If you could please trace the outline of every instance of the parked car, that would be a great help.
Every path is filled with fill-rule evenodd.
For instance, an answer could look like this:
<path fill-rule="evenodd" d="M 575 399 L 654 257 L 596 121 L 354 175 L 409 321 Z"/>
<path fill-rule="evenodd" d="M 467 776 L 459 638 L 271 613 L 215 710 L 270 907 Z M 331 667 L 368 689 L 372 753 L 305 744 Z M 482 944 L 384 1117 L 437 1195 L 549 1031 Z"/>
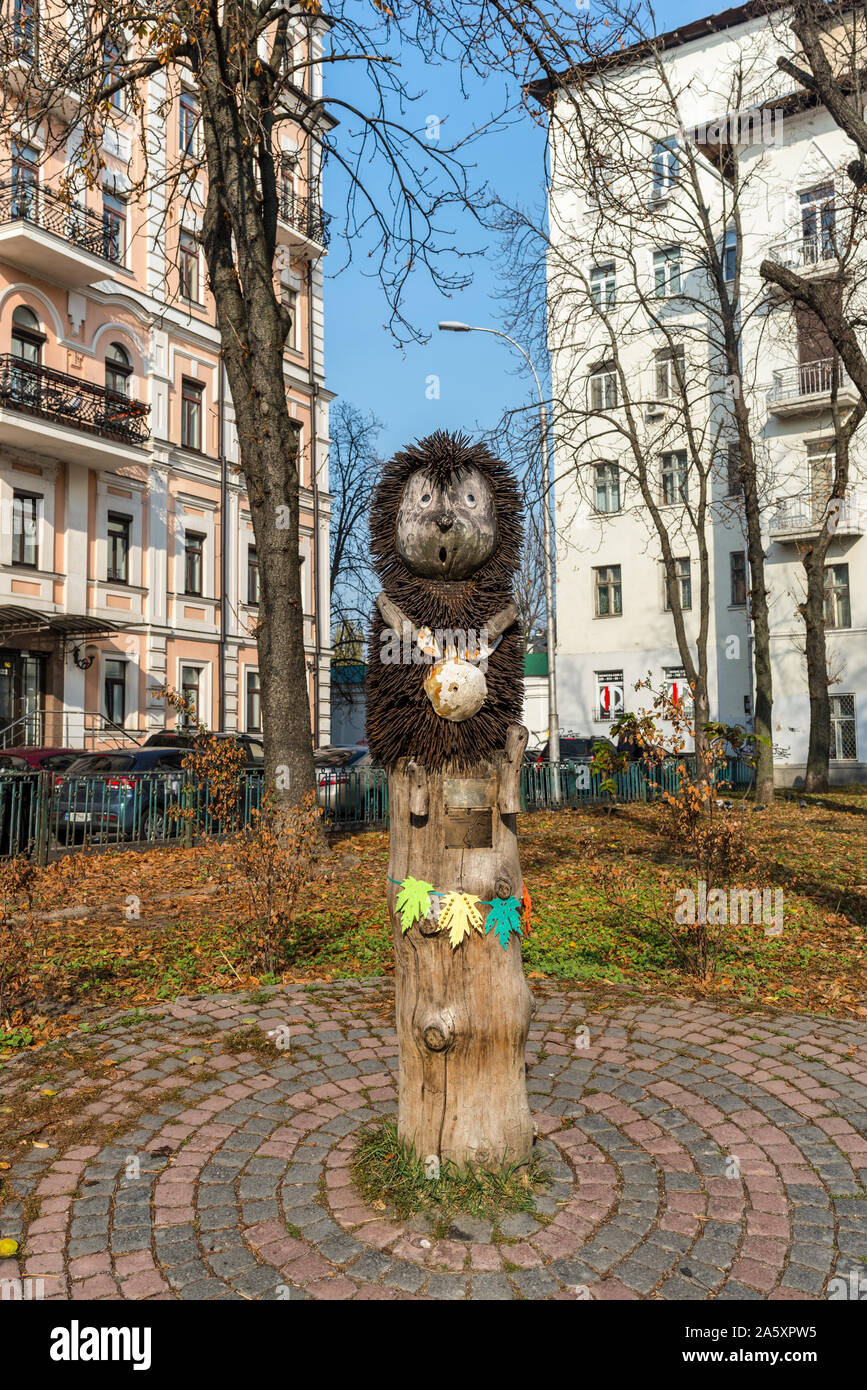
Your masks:
<path fill-rule="evenodd" d="M 170 806 L 177 804 L 183 779 L 181 748 L 151 747 L 82 755 L 56 778 L 52 825 L 55 836 L 66 843 L 81 836 L 108 839 L 160 839 L 173 831 L 173 822 L 168 813 Z"/>
<path fill-rule="evenodd" d="M 367 746 L 350 747 L 327 747 L 314 749 L 314 761 L 318 790 L 318 801 L 327 821 L 351 820 L 356 817 L 356 808 L 365 789 L 355 774 L 373 768 L 373 759 Z"/>
<path fill-rule="evenodd" d="M 196 735 L 194 731 L 180 730 L 157 731 L 147 737 L 141 747 L 146 748 L 152 747 L 190 749 L 196 746 Z M 264 746 L 261 739 L 246 733 L 218 732 L 211 735 L 217 739 L 233 739 L 242 745 L 246 754 L 248 769 L 262 770 L 264 766 Z"/>
<path fill-rule="evenodd" d="M 24 763 L 25 767 L 16 767 L 12 770 L 52 771 L 56 772 L 64 770 L 74 761 L 82 756 L 82 750 L 59 747 L 26 747 L 7 748 L 0 756 L 0 771 L 7 770 L 4 759 L 12 758 Z"/>
<path fill-rule="evenodd" d="M 610 739 L 594 735 L 587 737 L 578 737 L 568 736 L 560 738 L 560 761 L 588 761 L 592 758 L 594 749 L 597 744 L 603 744 L 615 751 L 615 746 Z M 537 764 L 549 761 L 549 742 L 547 741 L 537 753 L 534 760 Z"/>

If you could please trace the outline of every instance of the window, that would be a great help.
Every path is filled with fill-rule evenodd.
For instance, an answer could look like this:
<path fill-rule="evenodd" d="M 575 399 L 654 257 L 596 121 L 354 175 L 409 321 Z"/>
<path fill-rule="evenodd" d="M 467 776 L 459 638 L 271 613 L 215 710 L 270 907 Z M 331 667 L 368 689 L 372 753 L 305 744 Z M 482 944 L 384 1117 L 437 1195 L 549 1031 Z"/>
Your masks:
<path fill-rule="evenodd" d="M 687 557 L 675 559 L 675 583 L 679 594 L 681 609 L 686 610 L 691 609 L 691 560 Z M 670 587 L 664 570 L 663 579 L 665 598 L 665 609 L 670 611 L 672 606 Z"/>
<path fill-rule="evenodd" d="M 107 39 L 104 44 L 103 55 L 103 76 L 106 88 L 122 75 L 122 64 L 120 51 L 111 39 Z M 113 93 L 109 100 L 112 107 L 118 111 L 123 111 L 125 107 L 125 95 L 123 89 Z"/>
<path fill-rule="evenodd" d="M 11 201 L 10 214 L 12 219 L 37 220 L 39 192 L 38 173 L 38 151 L 33 147 L 12 142 L 11 191 Z"/>
<path fill-rule="evenodd" d="M 619 512 L 621 505 L 620 496 L 619 465 L 611 463 L 603 463 L 595 465 L 595 511 L 608 514 Z"/>
<path fill-rule="evenodd" d="M 677 295 L 681 290 L 681 246 L 673 246 L 654 252 L 654 278 L 656 294 L 662 297 Z"/>
<path fill-rule="evenodd" d="M 13 47 L 16 58 L 26 62 L 34 62 L 37 55 L 38 27 L 38 0 L 14 0 L 13 15 Z"/>
<path fill-rule="evenodd" d="M 198 107 L 194 96 L 187 92 L 181 92 L 179 104 L 179 148 L 183 154 L 194 156 L 196 152 L 196 131 L 199 115 Z"/>
<path fill-rule="evenodd" d="M 655 143 L 653 151 L 653 190 L 654 196 L 661 196 L 671 188 L 673 184 L 677 182 L 679 176 L 678 139 L 674 136 Z"/>
<path fill-rule="evenodd" d="M 836 442 L 832 440 L 816 440 L 807 442 L 807 453 L 809 476 L 809 490 L 811 518 L 814 522 L 823 523 L 828 512 L 833 485 L 836 460 Z"/>
<path fill-rule="evenodd" d="M 279 188 L 278 192 L 280 209 L 280 216 L 282 220 L 291 222 L 294 216 L 295 204 L 295 179 L 297 163 L 296 159 L 289 155 L 283 155 L 280 161 L 279 180 Z"/>
<path fill-rule="evenodd" d="M 825 567 L 825 623 L 827 628 L 835 629 L 851 627 L 851 611 L 849 581 L 849 564 L 833 564 Z"/>
<path fill-rule="evenodd" d="M 184 591 L 186 595 L 197 596 L 203 596 L 204 550 L 205 537 L 201 534 L 192 532 L 186 532 L 184 542 Z"/>
<path fill-rule="evenodd" d="M 126 202 L 115 193 L 104 189 L 103 196 L 103 256 L 112 262 L 122 264 L 126 254 L 127 226 Z"/>
<path fill-rule="evenodd" d="M 179 241 L 179 270 L 180 294 L 184 299 L 197 303 L 199 302 L 199 256 L 197 242 L 194 233 L 181 229 Z"/>
<path fill-rule="evenodd" d="M 732 443 L 728 445 L 726 462 L 727 474 L 727 496 L 737 496 L 742 493 L 743 487 L 741 472 L 742 452 L 740 443 Z"/>
<path fill-rule="evenodd" d="M 184 701 L 184 708 L 179 711 L 178 718 L 178 724 L 181 729 L 196 727 L 199 722 L 201 691 L 201 669 L 195 666 L 181 665 L 181 694 Z"/>
<path fill-rule="evenodd" d="M 609 721 L 621 717 L 624 707 L 624 685 L 623 670 L 597 672 L 595 676 L 596 684 L 596 711 L 595 718 L 601 721 Z"/>
<path fill-rule="evenodd" d="M 857 754 L 855 708 L 855 694 L 839 694 L 830 697 L 831 713 L 831 732 L 830 755 L 831 759 L 841 759 L 856 760 Z"/>
<path fill-rule="evenodd" d="M 593 268 L 590 274 L 590 280 L 591 298 L 595 304 L 606 309 L 615 306 L 616 288 L 615 265 L 612 263 Z"/>
<path fill-rule="evenodd" d="M 594 410 L 603 410 L 616 407 L 617 403 L 617 377 L 613 364 L 604 364 L 593 370 L 590 376 L 590 407 Z"/>
<path fill-rule="evenodd" d="M 261 695 L 259 675 L 258 670 L 253 670 L 248 667 L 246 671 L 246 732 L 261 732 L 262 725 L 261 720 Z"/>
<path fill-rule="evenodd" d="M 662 456 L 662 504 L 674 504 L 678 502 L 684 502 L 688 500 L 688 478 L 687 455 L 685 450 L 665 452 Z"/>
<path fill-rule="evenodd" d="M 123 726 L 126 715 L 126 661 L 107 658 L 104 668 L 104 707 L 106 718 L 116 725 Z"/>
<path fill-rule="evenodd" d="M 683 346 L 672 349 L 665 349 L 655 353 L 655 393 L 657 399 L 664 400 L 682 394 L 680 383 L 684 382 L 685 360 Z"/>
<path fill-rule="evenodd" d="M 181 446 L 200 451 L 202 446 L 202 428 L 203 384 L 183 377 L 182 384 L 181 421 Z"/>
<path fill-rule="evenodd" d="M 38 568 L 38 534 L 39 508 L 42 501 L 42 496 L 15 490 L 13 494 L 12 521 L 12 565 Z"/>
<path fill-rule="evenodd" d="M 120 344 L 111 343 L 105 355 L 105 384 L 107 390 L 118 395 L 128 396 L 132 371 L 131 361 L 126 351 Z"/>
<path fill-rule="evenodd" d="M 687 718 L 692 718 L 694 713 L 694 704 L 692 692 L 687 679 L 685 669 L 681 667 L 664 668 L 664 680 L 666 691 L 671 702 L 678 706 L 680 714 Z"/>
<path fill-rule="evenodd" d="M 596 616 L 616 616 L 622 614 L 622 597 L 621 566 L 616 566 L 595 567 L 595 610 Z"/>
<path fill-rule="evenodd" d="M 33 311 L 22 305 L 18 305 L 13 312 L 11 344 L 12 354 L 21 360 L 36 365 L 40 364 L 42 345 L 46 338 L 40 328 L 39 321 Z"/>
<path fill-rule="evenodd" d="M 726 230 L 722 255 L 722 268 L 725 281 L 730 283 L 735 281 L 737 265 L 737 235 L 735 227 L 730 227 Z"/>
<path fill-rule="evenodd" d="M 297 346 L 297 306 L 298 296 L 297 291 L 285 283 L 281 283 L 280 297 L 281 303 L 289 315 L 290 323 L 286 338 L 286 347 L 295 350 Z"/>
<path fill-rule="evenodd" d="M 260 578 L 257 551 L 255 546 L 248 546 L 247 555 L 247 604 L 252 605 L 258 605 L 260 601 Z"/>
<path fill-rule="evenodd" d="M 833 184 L 823 184 L 800 194 L 803 260 L 807 265 L 832 258 L 835 253 L 835 208 Z"/>
<path fill-rule="evenodd" d="M 131 531 L 131 517 L 109 511 L 107 525 L 107 580 L 126 585 L 129 581 L 129 558 Z"/>
<path fill-rule="evenodd" d="M 730 552 L 731 606 L 745 606 L 747 598 L 746 557 L 745 552 Z"/>

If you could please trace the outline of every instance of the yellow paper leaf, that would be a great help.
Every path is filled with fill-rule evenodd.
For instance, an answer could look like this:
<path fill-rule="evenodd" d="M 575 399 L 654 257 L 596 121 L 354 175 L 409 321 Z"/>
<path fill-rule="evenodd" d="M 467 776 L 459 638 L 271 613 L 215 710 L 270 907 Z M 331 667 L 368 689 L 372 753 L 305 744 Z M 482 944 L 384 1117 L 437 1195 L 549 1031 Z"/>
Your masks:
<path fill-rule="evenodd" d="M 10 1169 L 11 1165 L 7 1162 L 3 1161 L 4 1162 L 0 1162 L 0 1170 L 6 1170 Z"/>
<path fill-rule="evenodd" d="M 451 948 L 455 949 L 472 929 L 482 933 L 482 917 L 477 905 L 480 901 L 477 895 L 454 892 L 450 892 L 444 898 L 441 906 L 439 921 L 441 930 L 448 930 Z"/>
<path fill-rule="evenodd" d="M 0 1257 L 7 1258 L 12 1256 L 18 1251 L 18 1242 L 11 1239 L 4 1239 L 0 1241 Z"/>
<path fill-rule="evenodd" d="M 54 1096 L 58 1094 L 56 1090 L 49 1088 L 43 1088 L 42 1094 L 48 1096 Z"/>

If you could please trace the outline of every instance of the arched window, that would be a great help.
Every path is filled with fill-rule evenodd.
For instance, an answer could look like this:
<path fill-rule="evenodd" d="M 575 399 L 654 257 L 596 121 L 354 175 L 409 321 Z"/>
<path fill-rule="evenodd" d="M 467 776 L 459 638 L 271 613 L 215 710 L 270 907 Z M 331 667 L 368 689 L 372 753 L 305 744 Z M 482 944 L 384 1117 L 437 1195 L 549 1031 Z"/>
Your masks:
<path fill-rule="evenodd" d="M 12 336 L 11 347 L 13 355 L 29 363 L 40 364 L 42 345 L 45 340 L 38 318 L 32 310 L 23 305 L 15 307 L 12 317 Z"/>
<path fill-rule="evenodd" d="M 110 343 L 105 358 L 105 384 L 108 391 L 125 396 L 129 394 L 129 381 L 132 374 L 132 366 L 128 353 L 119 343 Z"/>

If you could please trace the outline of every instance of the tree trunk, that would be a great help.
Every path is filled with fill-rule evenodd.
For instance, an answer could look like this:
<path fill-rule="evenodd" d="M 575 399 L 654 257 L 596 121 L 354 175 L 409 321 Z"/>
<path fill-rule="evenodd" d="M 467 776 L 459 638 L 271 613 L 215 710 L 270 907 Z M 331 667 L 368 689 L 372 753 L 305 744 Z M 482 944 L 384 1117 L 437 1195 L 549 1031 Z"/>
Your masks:
<path fill-rule="evenodd" d="M 829 783 L 830 731 L 830 700 L 828 683 L 824 603 L 824 564 L 827 545 L 817 545 L 809 550 L 803 559 L 807 582 L 807 594 L 805 602 L 799 605 L 805 624 L 805 644 L 810 715 L 809 746 L 804 790 L 810 792 L 827 792 Z"/>
<path fill-rule="evenodd" d="M 507 748 L 467 772 L 429 771 L 410 761 L 400 760 L 389 774 L 390 853 L 388 899 L 395 948 L 397 1028 L 400 1052 L 399 1134 L 424 1159 L 431 1157 L 492 1168 L 529 1159 L 534 1131 L 526 1092 L 525 1045 L 534 1004 L 523 975 L 520 942 L 512 935 L 505 951 L 494 933 L 482 936 L 472 931 L 455 950 L 430 916 L 403 933 L 395 905 L 399 883 L 408 876 L 431 882 L 439 892 L 464 891 L 484 899 L 523 897 L 516 831 L 516 813 L 520 808 L 520 772 L 528 731 L 513 724 L 507 736 Z"/>
<path fill-rule="evenodd" d="M 761 544 L 761 518 L 753 462 L 752 477 L 743 479 L 743 510 L 746 520 L 746 552 L 749 558 L 750 576 L 750 618 L 753 624 L 753 661 L 756 674 L 756 707 L 753 711 L 753 732 L 756 737 L 756 802 L 767 803 L 774 800 L 774 687 L 771 666 L 771 629 L 768 617 L 767 586 L 764 580 L 764 550 Z"/>

